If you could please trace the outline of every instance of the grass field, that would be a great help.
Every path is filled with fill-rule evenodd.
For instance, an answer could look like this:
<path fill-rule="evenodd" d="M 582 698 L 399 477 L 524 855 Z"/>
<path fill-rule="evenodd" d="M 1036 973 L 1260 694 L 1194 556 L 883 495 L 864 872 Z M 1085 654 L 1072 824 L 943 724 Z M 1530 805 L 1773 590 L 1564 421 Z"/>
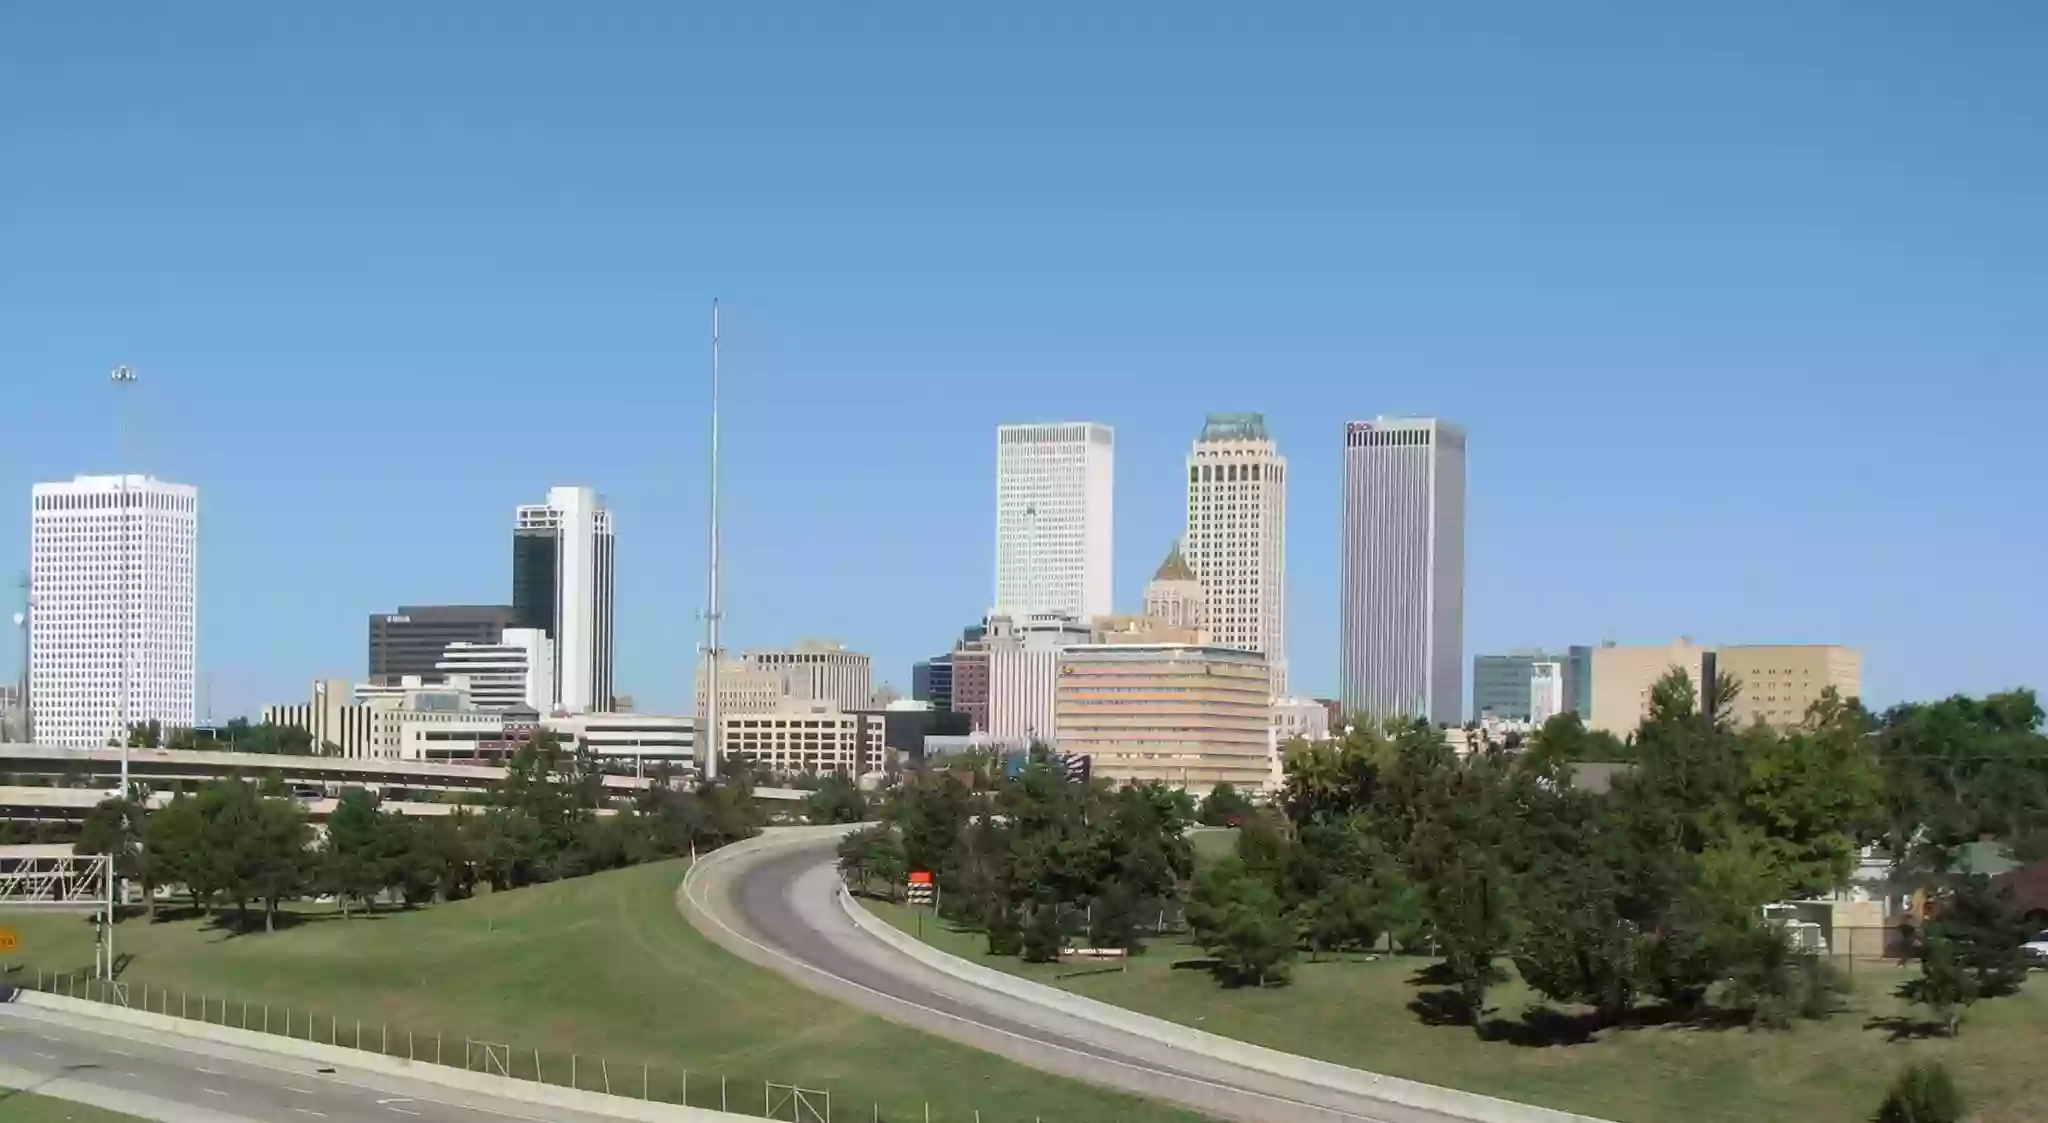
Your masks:
<path fill-rule="evenodd" d="M 427 1038 L 440 1033 L 452 1061 L 465 1037 L 506 1044 L 516 1072 L 539 1047 L 551 1081 L 564 1082 L 570 1052 L 579 1054 L 578 1084 L 594 1088 L 607 1075 L 620 1092 L 638 1092 L 641 1065 L 651 1065 L 656 1096 L 673 1100 L 686 1069 L 691 1104 L 716 1107 L 723 1074 L 733 1110 L 762 1111 L 765 1081 L 829 1090 L 837 1117 L 894 1120 L 921 1120 L 928 1100 L 933 1121 L 1011 1123 L 1058 1119 L 1086 1123 L 1166 1123 L 1200 1118 L 1154 1103 L 1050 1076 L 855 1012 L 730 955 L 695 932 L 675 909 L 674 894 L 686 864 L 673 861 L 403 913 L 344 920 L 324 912 L 277 933 L 234 936 L 192 921 L 150 924 L 137 918 L 118 926 L 117 950 L 135 955 L 122 976 L 132 989 L 173 987 L 230 1001 L 231 1023 L 240 1018 L 239 1003 L 270 1004 L 273 1027 L 286 1005 L 318 1011 L 319 1039 L 338 1027 L 344 1044 L 360 1018 L 373 1048 L 387 1025 L 394 1036 L 411 1031 L 423 1056 Z M 13 913 L 0 918 L 21 941 L 9 959 L 32 978 L 36 970 L 86 973 L 92 960 L 92 929 L 80 917 Z"/>
<path fill-rule="evenodd" d="M 10 1089 L 0 1089 L 0 1123 L 140 1123 L 138 1118 L 56 1098 Z"/>
<path fill-rule="evenodd" d="M 1859 967 L 1851 1005 L 1831 1019 L 1782 1032 L 1666 1027 L 1607 1031 L 1589 1043 L 1540 1046 L 1481 1040 L 1467 1027 L 1424 1025 L 1407 1006 L 1418 992 L 1410 979 L 1428 960 L 1402 959 L 1296 962 L 1292 986 L 1224 991 L 1195 966 L 1202 952 L 1185 945 L 1160 943 L 1119 971 L 1091 965 L 1035 965 L 987 956 L 980 935 L 954 931 L 927 918 L 922 927 L 926 940 L 947 951 L 1118 1005 L 1227 1036 L 1360 1068 L 1631 1123 L 1862 1123 L 1871 1117 L 1891 1080 L 1909 1060 L 1937 1057 L 1949 1064 L 1982 1123 L 2035 1123 L 2048 1118 L 2048 1080 L 2040 1075 L 2048 1049 L 2048 976 L 2037 975 L 2020 994 L 1973 1007 L 1959 1040 L 1894 1040 L 1882 1020 L 1910 1013 L 1891 993 L 1907 973 L 1891 967 Z M 1490 1000 L 1502 1016 L 1517 1017 L 1532 999 L 1517 981 L 1493 991 Z M 918 930 L 909 908 L 870 900 L 869 907 L 906 931 Z"/>

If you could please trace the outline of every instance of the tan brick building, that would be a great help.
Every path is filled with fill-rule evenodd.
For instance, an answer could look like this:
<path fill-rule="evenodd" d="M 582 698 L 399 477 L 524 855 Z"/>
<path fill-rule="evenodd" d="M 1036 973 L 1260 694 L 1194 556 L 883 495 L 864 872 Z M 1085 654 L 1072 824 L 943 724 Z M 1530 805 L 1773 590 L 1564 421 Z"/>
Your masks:
<path fill-rule="evenodd" d="M 1244 791 L 1265 787 L 1271 776 L 1271 676 L 1265 657 L 1259 653 L 1186 643 L 1078 645 L 1062 652 L 1056 697 L 1057 745 L 1062 752 L 1092 756 L 1094 776 L 1122 782 L 1156 781 L 1202 793 L 1225 780 Z"/>
<path fill-rule="evenodd" d="M 1787 726 L 1799 723 L 1827 687 L 1833 686 L 1844 699 L 1860 697 L 1861 656 L 1856 650 L 1836 645 L 1746 645 L 1717 648 L 1715 664 L 1718 672 L 1738 680 L 1741 687 L 1729 709 L 1738 725 L 1747 725 L 1759 718 L 1773 725 Z"/>
<path fill-rule="evenodd" d="M 1594 650 L 1592 664 L 1592 713 L 1589 726 L 1625 738 L 1634 733 L 1647 712 L 1651 687 L 1674 667 L 1684 670 L 1701 696 L 1717 674 L 1734 677 L 1741 688 L 1728 710 L 1737 725 L 1747 725 L 1759 719 L 1780 727 L 1797 724 L 1826 687 L 1832 686 L 1845 698 L 1859 697 L 1861 661 L 1858 651 L 1837 645 L 1741 645 L 1707 648 L 1684 636 L 1673 644 L 1645 646 L 1604 645 Z"/>

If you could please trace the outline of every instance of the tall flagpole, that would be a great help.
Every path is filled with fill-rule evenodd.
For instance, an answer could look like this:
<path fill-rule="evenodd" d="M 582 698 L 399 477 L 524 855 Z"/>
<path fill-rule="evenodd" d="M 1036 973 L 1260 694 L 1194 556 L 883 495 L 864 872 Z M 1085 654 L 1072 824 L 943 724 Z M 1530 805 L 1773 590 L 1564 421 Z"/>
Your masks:
<path fill-rule="evenodd" d="M 712 304 L 712 390 L 710 452 L 709 553 L 706 661 L 706 697 L 705 728 L 699 733 L 706 750 L 702 776 L 709 782 L 718 779 L 720 743 L 719 669 L 721 661 L 720 542 L 719 488 L 720 484 L 720 388 L 719 301 L 715 297 Z"/>

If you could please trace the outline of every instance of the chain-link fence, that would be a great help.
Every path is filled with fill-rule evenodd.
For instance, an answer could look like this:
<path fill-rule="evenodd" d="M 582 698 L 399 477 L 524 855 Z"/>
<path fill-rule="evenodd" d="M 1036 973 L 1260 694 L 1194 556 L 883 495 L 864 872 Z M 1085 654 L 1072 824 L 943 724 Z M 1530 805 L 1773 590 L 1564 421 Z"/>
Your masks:
<path fill-rule="evenodd" d="M 168 1016 L 503 1077 L 604 1094 L 802 1123 L 833 1123 L 831 1091 L 790 1083 L 734 1078 L 643 1063 L 614 1063 L 606 1056 L 568 1053 L 363 1020 L 317 1009 L 252 1001 L 221 993 L 152 986 L 145 983 L 39 972 L 32 983 L 24 976 L 13 981 L 22 988 Z M 872 1120 L 905 1116 L 885 1116 L 879 1105 L 862 1105 L 866 1109 L 841 1113 L 845 1120 Z M 941 1118 L 927 1109 L 923 1118 Z"/>

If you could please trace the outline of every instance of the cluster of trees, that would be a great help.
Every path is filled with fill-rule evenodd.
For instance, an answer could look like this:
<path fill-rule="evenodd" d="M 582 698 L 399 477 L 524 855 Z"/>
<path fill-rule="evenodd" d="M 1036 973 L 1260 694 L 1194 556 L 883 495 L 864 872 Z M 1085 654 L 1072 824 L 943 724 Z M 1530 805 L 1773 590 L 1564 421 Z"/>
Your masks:
<path fill-rule="evenodd" d="M 447 816 L 411 817 L 385 811 L 376 796 L 358 787 L 344 790 L 320 838 L 299 801 L 288 797 L 277 782 L 212 781 L 152 811 L 132 799 L 110 799 L 91 812 L 75 845 L 79 853 L 115 853 L 120 875 L 141 884 L 154 915 L 158 887 L 174 888 L 200 913 L 231 906 L 240 925 L 271 929 L 283 902 L 310 895 L 334 896 L 345 913 L 389 900 L 407 907 L 469 896 L 479 883 L 506 889 L 712 849 L 757 833 L 761 820 L 745 782 L 685 790 L 658 783 L 641 792 L 633 805 L 606 813 L 602 778 L 589 759 L 544 729 L 520 748 L 486 807 L 457 809 Z"/>
<path fill-rule="evenodd" d="M 1967 871 L 1965 847 L 1983 838 L 2008 839 L 2021 859 L 2048 851 L 2048 745 L 2040 706 L 2029 692 L 1897 707 L 1879 716 L 1829 693 L 1796 728 L 1738 727 L 1728 715 L 1740 685 L 1723 678 L 1702 702 L 1689 678 L 1675 672 L 1654 686 L 1646 719 L 1626 743 L 1562 715 L 1521 745 L 1457 753 L 1427 724 L 1354 725 L 1335 743 L 1289 747 L 1284 793 L 1264 808 L 1221 786 L 1198 806 L 1166 789 L 1073 785 L 1040 754 L 1015 778 L 971 760 L 911 776 L 887 798 L 881 824 L 846 839 L 841 859 L 852 880 L 892 888 L 912 869 L 934 872 L 944 914 L 986 933 L 991 953 L 1055 958 L 1065 932 L 1136 951 L 1151 918 L 1180 912 L 1226 985 L 1281 984 L 1295 958 L 1382 946 L 1441 957 L 1426 974 L 1442 987 L 1417 997 L 1419 1014 L 1492 1032 L 1516 1029 L 1489 1018 L 1488 992 L 1513 971 L 1541 997 L 1591 1013 L 1570 1023 L 1580 1032 L 1633 1021 L 1654 1007 L 1660 1016 L 1776 1027 L 1834 1012 L 1844 983 L 1799 932 L 1765 906 L 1833 893 L 1867 853 L 1881 856 L 1892 871 L 1886 890 L 1919 894 L 1931 918 L 1906 949 L 1924 968 L 1906 990 L 1953 1031 L 1969 1002 L 2018 989 L 2027 927 L 2008 895 Z M 1236 854 L 1195 877 L 1185 830 L 1194 822 L 1240 825 Z M 1592 760 L 1625 761 L 1600 791 L 1580 785 L 1578 764 Z"/>
<path fill-rule="evenodd" d="M 186 727 L 166 727 L 156 720 L 132 724 L 128 732 L 127 743 L 129 748 L 162 749 L 186 751 L 207 750 L 244 752 L 277 755 L 333 755 L 339 751 L 332 743 L 315 744 L 304 728 L 267 722 L 254 723 L 237 716 L 221 728 L 215 737 L 201 738 L 196 730 Z"/>
<path fill-rule="evenodd" d="M 1136 949 L 1163 910 L 1173 905 L 1193 869 L 1193 855 L 1185 834 L 1196 813 L 1192 799 L 1159 785 L 1121 788 L 1070 782 L 1064 769 L 1040 749 L 1015 776 L 1004 776 L 984 758 L 970 757 L 910 776 L 889 794 L 880 823 L 849 836 L 841 845 L 842 866 L 856 883 L 881 883 L 890 894 L 909 871 L 930 871 L 939 887 L 940 912 L 986 934 L 990 952 L 1044 962 L 1057 959 L 1069 936 L 1084 937 L 1091 946 Z"/>
<path fill-rule="evenodd" d="M 1487 992 L 1511 964 L 1530 988 L 1551 1000 L 1590 1008 L 1603 1025 L 1625 1021 L 1647 1000 L 1682 1018 L 1712 1014 L 1770 1027 L 1831 1013 L 1842 985 L 1826 961 L 1795 945 L 1764 905 L 1827 894 L 1846 883 L 1863 847 L 1874 846 L 1891 861 L 1894 886 L 1928 893 L 1934 920 L 1913 948 L 1927 970 L 1906 991 L 1948 1017 L 1974 997 L 2012 992 L 2023 974 L 2024 924 L 2005 895 L 1957 870 L 1962 846 L 1987 835 L 2030 841 L 2048 826 L 2048 748 L 2039 707 L 2028 694 L 1900 707 L 1878 718 L 1830 694 L 1795 729 L 1736 728 L 1726 716 L 1739 684 L 1723 679 L 1703 709 L 1688 677 L 1675 672 L 1654 687 L 1648 715 L 1623 753 L 1569 715 L 1545 726 L 1521 753 L 1494 749 L 1458 756 L 1426 725 L 1352 731 L 1337 745 L 1293 749 L 1282 807 L 1247 824 L 1237 861 L 1213 872 L 1194 890 L 1201 911 L 1276 912 L 1283 922 L 1265 931 L 1240 919 L 1227 950 L 1251 982 L 1277 977 L 1297 946 L 1317 950 L 1373 943 L 1384 933 L 1404 947 L 1437 951 L 1447 989 L 1423 1005 L 1437 1016 L 1483 1026 Z M 1604 793 L 1576 786 L 1573 762 L 1618 756 L 1629 763 Z"/>

